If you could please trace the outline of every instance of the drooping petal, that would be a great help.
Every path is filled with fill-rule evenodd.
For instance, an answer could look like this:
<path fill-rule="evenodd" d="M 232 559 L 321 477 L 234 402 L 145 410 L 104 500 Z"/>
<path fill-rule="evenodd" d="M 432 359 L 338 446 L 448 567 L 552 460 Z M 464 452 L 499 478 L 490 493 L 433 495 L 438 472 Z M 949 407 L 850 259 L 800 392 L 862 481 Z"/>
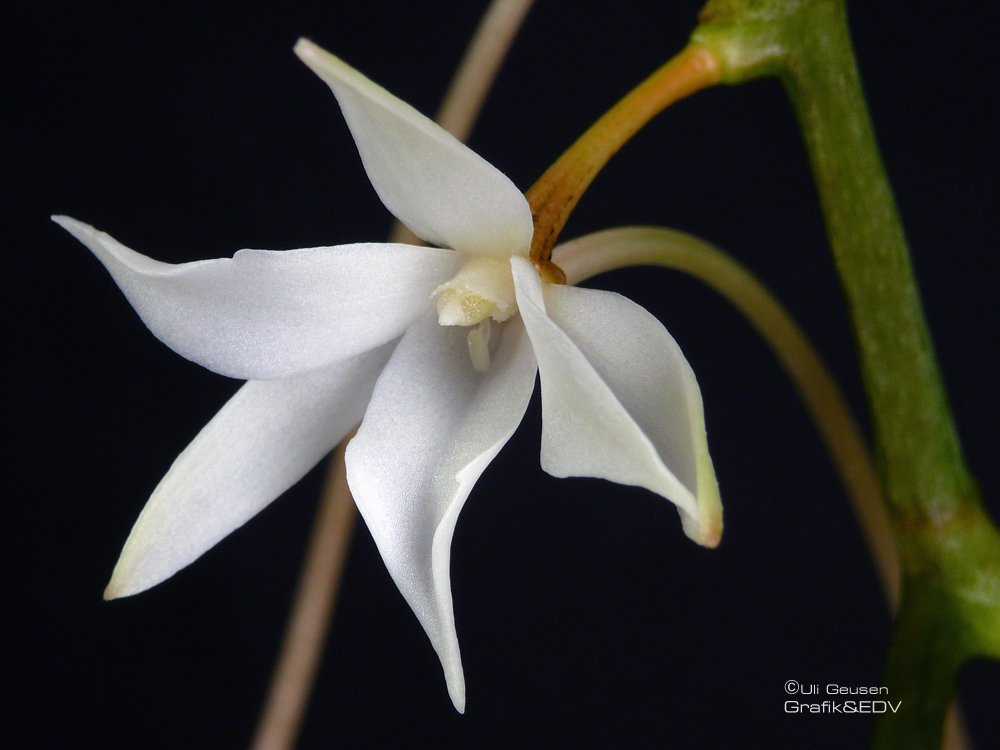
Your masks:
<path fill-rule="evenodd" d="M 299 58 L 330 86 L 339 103 L 360 152 L 368 177 L 385 206 L 415 233 L 429 242 L 465 253 L 503 256 L 527 254 L 533 231 L 531 215 L 526 199 L 506 176 L 429 119 L 328 52 L 302 38 L 294 49 Z"/>
<path fill-rule="evenodd" d="M 397 338 L 429 305 L 431 292 L 457 269 L 462 257 L 448 250 L 400 245 L 369 243 L 279 251 L 241 250 L 233 257 L 172 265 L 160 262 L 129 249 L 105 233 L 68 217 L 56 216 L 52 219 L 88 247 L 103 263 L 151 332 L 176 352 L 216 372 L 243 379 L 266 379 L 284 377 L 318 368 L 354 356 Z"/>
<path fill-rule="evenodd" d="M 291 487 L 347 434 L 361 418 L 379 372 L 392 352 L 393 342 L 358 356 L 309 373 L 284 379 L 247 382 L 178 457 L 145 506 L 129 535 L 104 596 L 114 598 L 138 593 L 162 581 L 189 564 Z"/>
<path fill-rule="evenodd" d="M 469 328 L 439 326 L 433 312 L 408 330 L 380 377 L 360 430 L 346 450 L 347 481 L 392 577 L 426 631 L 442 663 L 450 695 L 458 711 L 464 711 L 464 678 L 455 626 L 450 583 L 450 546 L 458 515 L 475 482 L 520 423 L 533 389 L 536 369 L 529 342 L 519 321 L 514 319 L 500 327 L 500 337 L 487 372 L 477 374 L 471 363 L 466 339 Z"/>
<path fill-rule="evenodd" d="M 518 305 L 537 358 L 542 387 L 543 428 L 541 461 L 544 469 L 555 476 L 595 476 L 624 484 L 642 486 L 672 501 L 679 509 L 686 534 L 701 545 L 716 546 L 721 532 L 721 507 L 716 479 L 708 452 L 701 395 L 692 370 L 677 345 L 656 318 L 630 300 L 610 292 L 543 284 L 533 266 L 524 259 L 512 258 Z"/>

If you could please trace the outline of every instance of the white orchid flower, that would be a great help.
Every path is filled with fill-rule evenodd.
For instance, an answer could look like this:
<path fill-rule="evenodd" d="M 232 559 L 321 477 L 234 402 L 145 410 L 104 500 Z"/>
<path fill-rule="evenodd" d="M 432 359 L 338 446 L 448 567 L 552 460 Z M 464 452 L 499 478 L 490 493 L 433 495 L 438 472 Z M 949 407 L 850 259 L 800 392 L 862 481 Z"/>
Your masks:
<path fill-rule="evenodd" d="M 706 442 L 701 397 L 694 375 L 673 339 L 649 312 L 615 293 L 545 283 L 527 257 L 534 227 L 527 200 L 507 177 L 424 116 L 316 45 L 302 39 L 294 51 L 334 92 L 358 147 L 368 176 L 387 209 L 433 247 L 369 243 L 281 251 L 241 250 L 234 257 L 172 265 L 136 253 L 102 232 L 66 216 L 53 218 L 97 255 L 151 331 L 172 350 L 218 373 L 249 380 L 182 452 L 147 502 L 126 543 L 105 595 L 109 598 L 131 595 L 156 585 L 193 561 L 292 486 L 361 420 L 361 427 L 346 451 L 347 482 L 390 573 L 439 654 L 454 705 L 464 711 L 465 688 L 452 605 L 449 568 L 451 541 L 459 512 L 478 478 L 515 431 L 528 405 L 537 369 L 541 376 L 543 421 L 541 466 L 554 477 L 589 476 L 647 488 L 677 504 L 687 536 L 704 545 L 716 545 L 721 529 L 721 505 Z"/>

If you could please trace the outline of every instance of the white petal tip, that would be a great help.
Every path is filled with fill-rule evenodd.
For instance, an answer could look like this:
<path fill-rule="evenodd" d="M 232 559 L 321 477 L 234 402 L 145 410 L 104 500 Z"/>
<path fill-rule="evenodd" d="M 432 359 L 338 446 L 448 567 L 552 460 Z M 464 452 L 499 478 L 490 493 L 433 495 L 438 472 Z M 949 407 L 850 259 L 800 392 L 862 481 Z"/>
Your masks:
<path fill-rule="evenodd" d="M 123 588 L 113 579 L 108 584 L 103 593 L 103 599 L 106 601 L 110 601 L 130 595 L 121 589 Z"/>
<path fill-rule="evenodd" d="M 80 222 L 68 216 L 62 215 L 51 215 L 50 219 L 55 223 L 64 229 L 71 232 L 76 228 L 82 226 Z"/>
<path fill-rule="evenodd" d="M 700 437 L 701 443 L 697 461 L 699 517 L 695 535 L 689 534 L 695 542 L 707 548 L 714 549 L 720 544 L 723 530 L 723 507 L 718 483 L 702 430 Z"/>
<path fill-rule="evenodd" d="M 464 715 L 465 711 L 465 700 L 464 687 L 460 694 L 456 690 L 456 692 L 449 691 L 449 694 L 455 709 L 458 713 Z"/>
<path fill-rule="evenodd" d="M 716 484 L 713 471 L 710 481 L 710 490 L 702 494 L 698 499 L 698 505 L 699 511 L 697 516 L 681 511 L 682 524 L 685 534 L 693 541 L 701 546 L 711 549 L 717 548 L 721 540 L 723 529 L 723 510 L 717 484 Z"/>
<path fill-rule="evenodd" d="M 333 75 L 337 78 L 341 78 L 353 70 L 347 64 L 331 53 L 306 38 L 302 37 L 295 44 L 293 51 L 300 60 L 312 70 L 325 80 L 327 75 Z"/>
<path fill-rule="evenodd" d="M 305 38 L 300 38 L 292 49 L 299 59 L 333 90 L 343 108 L 344 103 L 340 98 L 343 91 L 342 87 L 363 92 L 368 99 L 384 97 L 395 100 L 393 97 L 352 67 L 335 55 Z M 404 106 L 409 106 L 398 102 Z"/>
<path fill-rule="evenodd" d="M 464 714 L 466 702 L 466 687 L 464 673 L 461 664 L 461 658 L 459 654 L 457 641 L 453 641 L 453 657 L 442 662 L 449 696 L 456 711 L 460 714 Z"/>
<path fill-rule="evenodd" d="M 137 585 L 125 579 L 116 571 L 107 585 L 103 593 L 103 599 L 106 601 L 128 597 L 142 592 L 151 587 L 147 585 Z"/>
<path fill-rule="evenodd" d="M 293 49 L 294 53 L 301 59 L 308 57 L 314 58 L 319 56 L 321 49 L 311 41 L 304 37 L 300 37 L 297 41 Z"/>
<path fill-rule="evenodd" d="M 721 515 L 717 518 L 709 519 L 704 519 L 697 531 L 697 535 L 692 537 L 693 541 L 706 548 L 713 549 L 717 547 L 721 541 L 723 527 Z"/>
<path fill-rule="evenodd" d="M 53 215 L 49 218 L 55 223 L 93 251 L 91 243 L 95 241 L 96 237 L 103 234 L 93 227 L 85 223 L 68 216 L 62 215 Z"/>
<path fill-rule="evenodd" d="M 147 570 L 143 570 L 141 565 L 137 566 L 135 560 L 126 558 L 126 549 L 112 572 L 111 578 L 103 593 L 104 600 L 108 601 L 132 596 L 143 592 L 159 584 L 169 576 L 152 574 Z"/>

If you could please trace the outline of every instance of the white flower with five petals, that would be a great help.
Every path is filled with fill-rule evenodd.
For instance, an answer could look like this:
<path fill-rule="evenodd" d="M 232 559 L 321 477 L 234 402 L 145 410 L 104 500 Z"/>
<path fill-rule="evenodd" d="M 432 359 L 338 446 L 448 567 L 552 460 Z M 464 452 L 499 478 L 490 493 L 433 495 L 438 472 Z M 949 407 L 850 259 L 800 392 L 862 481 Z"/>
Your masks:
<path fill-rule="evenodd" d="M 295 48 L 298 56 L 332 88 L 354 137 L 368 175 L 384 205 L 416 234 L 437 247 L 368 243 L 280 251 L 240 250 L 234 257 L 172 265 L 136 253 L 102 232 L 66 216 L 53 219 L 95 253 L 152 332 L 176 352 L 218 373 L 248 380 L 175 461 L 141 513 L 123 549 L 105 596 L 126 596 L 147 589 L 189 564 L 283 493 L 361 422 L 346 452 L 347 478 L 356 503 L 396 584 L 418 617 L 442 663 L 451 697 L 458 711 L 464 710 L 465 689 L 450 588 L 450 545 L 459 513 L 479 476 L 511 436 L 523 417 L 539 371 L 542 390 L 542 467 L 552 475 L 597 477 L 646 488 L 677 504 L 686 534 L 700 544 L 715 546 L 721 531 L 721 505 L 707 446 L 700 392 L 690 367 L 666 329 L 645 309 L 614 293 L 545 283 L 527 257 L 534 227 L 527 201 L 509 179 L 427 118 L 322 49 L 303 39 Z"/>

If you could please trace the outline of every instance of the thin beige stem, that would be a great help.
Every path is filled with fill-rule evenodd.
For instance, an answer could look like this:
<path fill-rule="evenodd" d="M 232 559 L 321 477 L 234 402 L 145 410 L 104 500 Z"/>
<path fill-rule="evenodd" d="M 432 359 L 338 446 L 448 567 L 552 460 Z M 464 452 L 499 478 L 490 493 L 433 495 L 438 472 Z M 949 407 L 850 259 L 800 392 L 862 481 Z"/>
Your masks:
<path fill-rule="evenodd" d="M 656 265 L 683 271 L 703 281 L 724 297 L 744 315 L 772 349 L 796 386 L 830 454 L 851 501 L 873 558 L 891 610 L 895 612 L 899 595 L 899 560 L 879 482 L 867 446 L 842 394 L 810 342 L 788 313 L 760 281 L 735 260 L 720 250 L 690 235 L 666 229 L 647 227 L 631 227 L 596 233 L 564 244 L 556 249 L 553 259 L 565 272 L 569 283 L 575 283 L 605 271 L 633 265 Z"/>
<path fill-rule="evenodd" d="M 357 514 L 346 480 L 344 450 L 353 432 L 339 446 L 331 461 L 279 658 L 251 746 L 252 750 L 287 750 L 294 745 L 314 681 L 337 596 Z M 467 137 L 503 60 L 533 0 L 493 0 L 483 17 L 446 95 L 437 121 L 462 141 Z M 419 239 L 397 221 L 391 233 L 392 242 L 420 243 Z"/>
<path fill-rule="evenodd" d="M 334 609 L 357 515 L 346 479 L 343 451 L 353 432 L 338 447 L 330 464 L 323 494 L 319 506 L 294 602 L 293 612 L 286 631 L 278 664 L 265 704 L 267 709 L 262 716 L 252 746 L 253 750 L 268 750 L 291 747 L 295 740 L 307 703 L 327 634 L 329 621 Z"/>
<path fill-rule="evenodd" d="M 467 140 L 493 82 L 518 30 L 532 4 L 532 0 L 494 0 L 484 15 L 473 37 L 435 120 L 445 129 L 461 141 Z"/>
<path fill-rule="evenodd" d="M 971 746 L 971 742 L 965 722 L 960 703 L 957 697 L 952 701 L 945 720 L 942 745 L 942 750 L 968 750 Z"/>

